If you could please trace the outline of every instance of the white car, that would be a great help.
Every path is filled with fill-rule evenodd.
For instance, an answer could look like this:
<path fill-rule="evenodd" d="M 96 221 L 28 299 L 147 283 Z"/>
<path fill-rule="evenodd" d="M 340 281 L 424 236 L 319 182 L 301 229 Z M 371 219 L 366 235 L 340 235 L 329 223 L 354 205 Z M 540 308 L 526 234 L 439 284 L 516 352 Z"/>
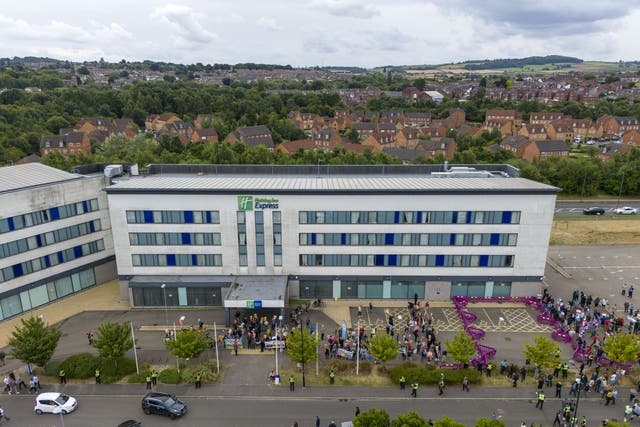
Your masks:
<path fill-rule="evenodd" d="M 37 396 L 35 403 L 34 412 L 39 415 L 43 413 L 52 413 L 57 414 L 62 413 L 63 415 L 74 411 L 77 407 L 77 401 L 75 398 L 62 393 L 52 392 L 48 392 L 46 393 L 42 393 Z"/>
<path fill-rule="evenodd" d="M 619 207 L 621 208 L 617 208 L 614 210 L 615 214 L 620 215 L 636 215 L 637 213 L 637 208 L 627 207 Z"/>

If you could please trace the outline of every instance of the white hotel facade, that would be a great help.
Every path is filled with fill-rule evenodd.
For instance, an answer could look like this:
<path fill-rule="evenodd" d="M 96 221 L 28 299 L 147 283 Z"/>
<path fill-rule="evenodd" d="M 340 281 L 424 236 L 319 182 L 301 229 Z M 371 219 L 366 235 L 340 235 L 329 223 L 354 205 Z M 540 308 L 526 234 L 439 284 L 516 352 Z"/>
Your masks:
<path fill-rule="evenodd" d="M 123 180 L 106 188 L 121 295 L 135 306 L 170 306 L 281 307 L 286 298 L 399 299 L 427 298 L 445 300 L 457 295 L 505 296 L 535 295 L 540 291 L 558 188 L 518 177 L 518 170 L 507 165 L 475 165 L 479 169 L 459 168 L 449 169 L 440 165 L 390 166 L 247 166 L 202 165 L 151 165 L 149 175 Z"/>

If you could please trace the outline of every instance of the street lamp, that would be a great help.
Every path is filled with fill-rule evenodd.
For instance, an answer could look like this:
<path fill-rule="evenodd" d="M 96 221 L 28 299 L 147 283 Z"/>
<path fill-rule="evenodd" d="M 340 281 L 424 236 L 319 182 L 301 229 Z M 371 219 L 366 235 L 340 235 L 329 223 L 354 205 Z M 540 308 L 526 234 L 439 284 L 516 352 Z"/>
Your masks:
<path fill-rule="evenodd" d="M 305 361 L 306 357 L 304 345 L 304 341 L 303 324 L 302 319 L 300 319 L 301 344 L 301 348 L 302 368 L 302 384 L 303 388 L 306 387 L 305 376 Z"/>
<path fill-rule="evenodd" d="M 168 329 L 168 322 L 167 304 L 166 297 L 166 284 L 162 283 L 161 288 L 163 291 L 163 296 L 165 315 L 165 324 Z"/>
<path fill-rule="evenodd" d="M 581 380 L 582 379 L 576 378 L 577 396 L 576 401 L 576 405 L 575 407 L 573 416 L 570 423 L 570 427 L 576 427 L 578 422 L 577 418 L 578 416 L 578 408 L 581 391 L 583 387 L 583 384 Z"/>

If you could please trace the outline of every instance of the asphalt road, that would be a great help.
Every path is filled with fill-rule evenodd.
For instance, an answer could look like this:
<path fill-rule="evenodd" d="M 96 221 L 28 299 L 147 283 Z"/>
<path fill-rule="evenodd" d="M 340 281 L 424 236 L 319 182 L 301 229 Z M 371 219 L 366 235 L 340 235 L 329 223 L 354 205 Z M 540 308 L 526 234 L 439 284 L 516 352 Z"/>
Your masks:
<path fill-rule="evenodd" d="M 618 202 L 617 200 L 557 200 L 555 211 L 555 215 L 568 216 L 578 215 L 579 216 L 583 216 L 583 209 L 588 207 L 597 206 L 605 209 L 605 215 L 614 215 L 614 210 L 618 207 L 628 206 L 636 208 L 640 208 L 640 200 L 633 200 L 623 199 Z"/>
<path fill-rule="evenodd" d="M 289 398 L 257 397 L 216 397 L 188 396 L 184 398 L 189 408 L 189 413 L 182 418 L 173 421 L 168 418 L 155 415 L 143 415 L 139 405 L 141 396 L 78 396 L 79 408 L 74 413 L 64 416 L 64 427 L 110 426 L 115 427 L 122 421 L 133 418 L 143 422 L 143 426 L 163 426 L 264 427 L 289 427 L 297 420 L 300 426 L 315 426 L 315 416 L 319 416 L 323 427 L 333 420 L 340 426 L 340 422 L 351 420 L 357 405 L 363 411 L 373 408 L 385 409 L 393 419 L 399 414 L 415 411 L 425 418 L 437 419 L 447 415 L 466 425 L 474 425 L 477 418 L 490 417 L 494 414 L 501 416 L 507 426 L 518 426 L 522 422 L 552 425 L 560 401 L 548 397 L 543 410 L 535 409 L 533 400 L 522 398 L 509 399 L 481 397 L 476 388 L 465 398 L 438 397 L 434 388 L 420 390 L 417 399 L 408 397 L 368 399 L 364 398 L 340 399 L 333 397 L 294 397 Z M 0 400 L 11 419 L 7 425 L 31 427 L 62 427 L 60 416 L 51 414 L 37 415 L 33 413 L 33 396 L 23 395 L 10 397 L 5 395 Z M 606 407 L 599 398 L 581 398 L 579 408 L 579 416 L 586 415 L 591 426 L 599 425 L 604 418 L 621 419 L 625 401 L 619 398 L 618 404 Z"/>

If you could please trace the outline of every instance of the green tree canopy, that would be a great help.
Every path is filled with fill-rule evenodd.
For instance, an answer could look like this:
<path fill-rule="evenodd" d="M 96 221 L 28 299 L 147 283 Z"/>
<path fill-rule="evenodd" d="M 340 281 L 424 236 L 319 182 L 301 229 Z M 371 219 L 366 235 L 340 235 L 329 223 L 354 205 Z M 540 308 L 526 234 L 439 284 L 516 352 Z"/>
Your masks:
<path fill-rule="evenodd" d="M 123 357 L 127 351 L 133 347 L 133 341 L 131 335 L 131 327 L 129 322 L 122 323 L 110 322 L 102 322 L 95 333 L 92 346 L 97 349 L 101 357 L 109 360 L 113 360 L 117 367 L 117 360 Z"/>
<path fill-rule="evenodd" d="M 390 418 L 387 412 L 383 410 L 374 408 L 367 411 L 361 413 L 353 419 L 353 423 L 354 427 L 390 427 Z"/>
<path fill-rule="evenodd" d="M 27 319 L 21 319 L 21 326 L 17 326 L 9 339 L 8 343 L 11 348 L 10 354 L 17 359 L 27 363 L 43 366 L 48 362 L 55 351 L 59 340 L 61 336 L 61 330 L 56 326 L 46 326 L 42 318 L 33 316 Z"/>
<path fill-rule="evenodd" d="M 455 420 L 446 416 L 443 416 L 443 418 L 434 422 L 434 426 L 437 427 L 466 427 L 466 425 L 461 423 L 456 422 Z"/>
<path fill-rule="evenodd" d="M 609 359 L 618 363 L 625 363 L 636 359 L 640 353 L 640 343 L 638 343 L 637 335 L 631 334 L 620 334 L 612 335 L 607 337 L 603 346 L 603 349 Z"/>
<path fill-rule="evenodd" d="M 416 412 L 411 411 L 406 414 L 407 415 L 401 414 L 391 422 L 391 427 L 428 427 L 429 425 L 427 421 L 423 418 Z"/>
<path fill-rule="evenodd" d="M 312 334 L 308 328 L 302 327 L 304 328 L 293 328 L 287 338 L 286 343 L 287 351 L 292 361 L 298 363 L 307 363 L 313 361 L 317 358 L 316 349 L 318 342 L 315 335 Z"/>
<path fill-rule="evenodd" d="M 555 359 L 556 350 L 559 348 L 552 340 L 544 336 L 538 336 L 534 338 L 535 343 L 532 345 L 526 342 L 525 343 L 525 348 L 522 352 L 530 362 L 541 367 L 551 367 Z"/>
<path fill-rule="evenodd" d="M 375 360 L 382 362 L 384 364 L 388 361 L 393 360 L 397 357 L 399 345 L 393 337 L 385 333 L 376 334 L 372 339 L 370 339 L 367 345 L 368 350 Z"/>
<path fill-rule="evenodd" d="M 177 332 L 175 339 L 167 341 L 166 344 L 171 353 L 178 358 L 188 359 L 192 359 L 197 357 L 205 351 L 208 345 L 207 339 L 203 332 L 195 330 L 189 330 Z"/>
<path fill-rule="evenodd" d="M 447 350 L 450 357 L 457 362 L 462 363 L 466 365 L 470 363 L 471 358 L 476 354 L 476 347 L 471 337 L 462 329 L 457 335 L 455 335 L 451 341 L 447 340 L 446 343 Z"/>
<path fill-rule="evenodd" d="M 506 425 L 504 421 L 490 418 L 481 418 L 476 421 L 475 427 L 505 427 Z"/>

